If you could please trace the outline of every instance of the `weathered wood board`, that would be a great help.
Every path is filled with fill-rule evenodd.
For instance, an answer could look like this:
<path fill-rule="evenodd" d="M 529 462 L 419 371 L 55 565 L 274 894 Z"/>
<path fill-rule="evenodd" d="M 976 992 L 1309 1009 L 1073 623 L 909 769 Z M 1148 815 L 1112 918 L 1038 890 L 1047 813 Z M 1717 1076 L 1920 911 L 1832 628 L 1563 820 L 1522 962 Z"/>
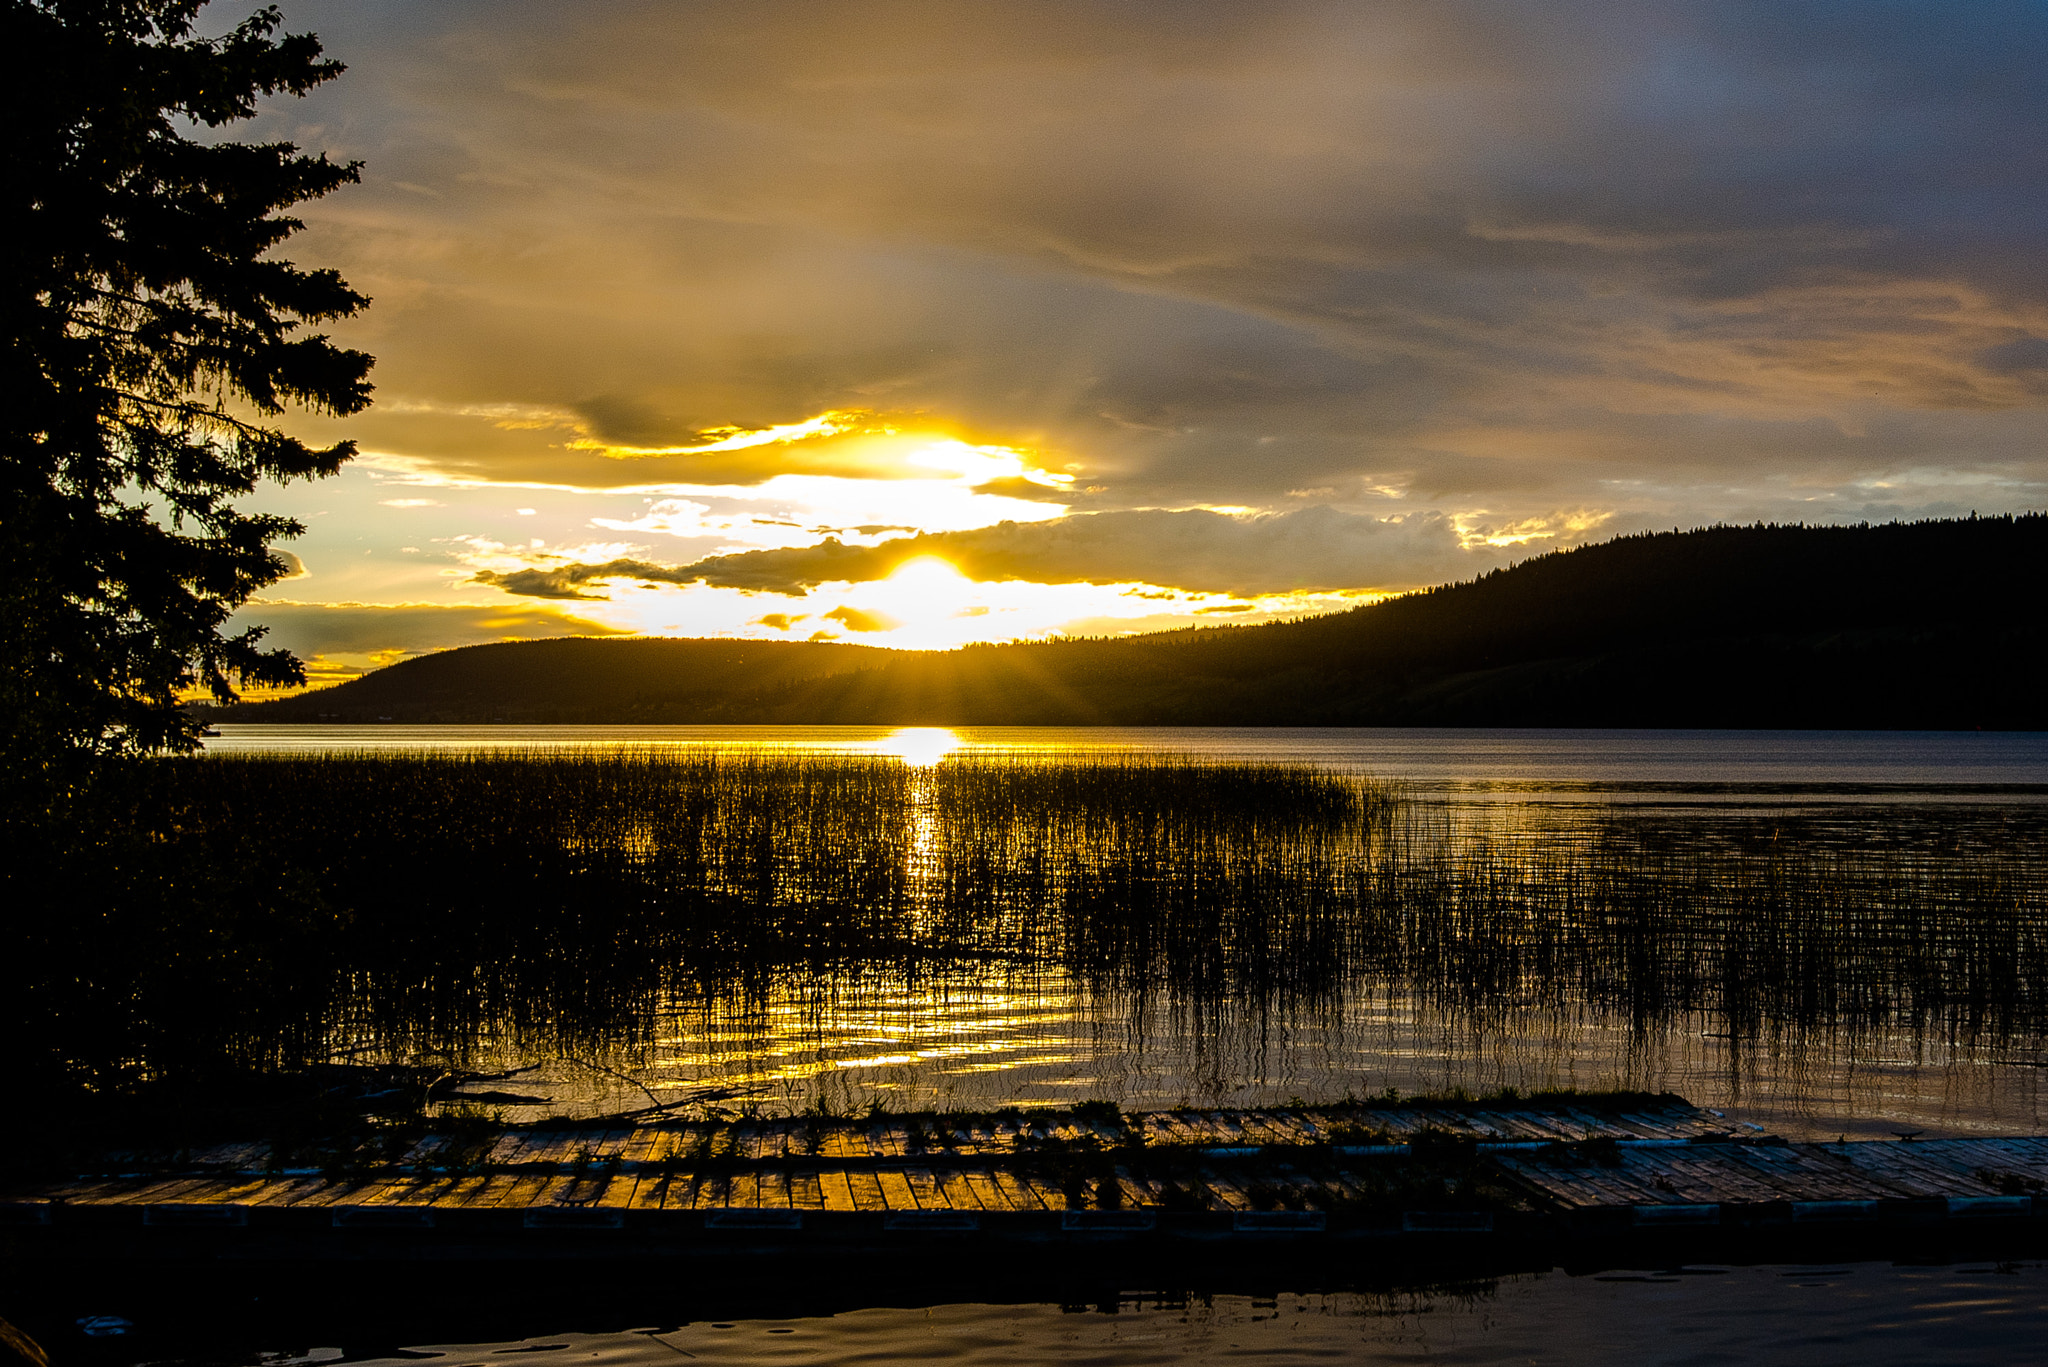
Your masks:
<path fill-rule="evenodd" d="M 0 1227 L 141 1226 L 216 1231 L 323 1226 L 395 1237 L 408 1230 L 521 1228 L 559 1231 L 649 1228 L 769 1233 L 878 1220 L 884 1230 L 958 1233 L 1053 1228 L 1078 1236 L 1197 1226 L 1255 1236 L 1376 1230 L 1432 1236 L 1618 1216 L 1646 1225 L 2036 1217 L 2048 1217 L 2048 1136 L 1796 1145 L 1733 1129 L 1715 1113 L 1675 1103 L 1612 1112 L 1570 1107 L 1415 1107 L 1329 1111 L 1179 1111 L 1084 1120 L 1075 1116 L 800 1118 L 717 1123 L 664 1120 L 600 1129 L 535 1129 L 419 1139 L 396 1161 L 329 1153 L 324 1171 L 259 1144 L 231 1144 L 183 1154 L 109 1154 L 98 1172 L 0 1185 Z"/>

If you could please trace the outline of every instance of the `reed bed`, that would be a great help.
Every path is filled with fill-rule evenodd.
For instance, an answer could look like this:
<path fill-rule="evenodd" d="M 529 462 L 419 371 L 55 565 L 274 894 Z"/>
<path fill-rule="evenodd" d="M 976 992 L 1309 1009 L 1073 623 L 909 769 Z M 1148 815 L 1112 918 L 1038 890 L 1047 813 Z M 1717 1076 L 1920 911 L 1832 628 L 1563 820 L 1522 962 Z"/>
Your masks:
<path fill-rule="evenodd" d="M 2033 1042 L 2048 1023 L 2048 860 L 2037 831 L 2011 831 L 2011 840 L 1933 847 L 1869 832 L 1863 842 L 1843 841 L 1814 830 L 1746 839 L 1725 820 L 1709 826 L 1611 814 L 1567 832 L 1467 833 L 1405 872 L 1394 965 L 1440 1003 L 1477 1016 L 1515 1006 L 1588 1002 L 1648 1024 L 1693 1011 L 1719 1015 L 1737 1035 L 1782 1028 L 1863 1029 L 1905 1024 L 1963 1038 Z"/>
<path fill-rule="evenodd" d="M 2048 866 L 2035 828 L 1988 825 L 1972 840 L 1839 838 L 1819 829 L 1755 831 L 1736 821 L 1604 811 L 1472 825 L 1386 785 L 1296 765 L 1213 764 L 1148 755 L 950 760 L 922 770 L 882 757 L 537 752 L 472 756 L 203 758 L 138 764 L 100 793 L 98 825 L 72 832 L 8 875 L 38 914 L 17 920 L 2 970 L 26 1072 L 58 1090 L 297 1066 L 328 1056 L 341 1038 L 390 1056 L 468 1052 L 515 1040 L 526 1050 L 616 1057 L 646 1042 L 664 999 L 747 1001 L 780 981 L 914 982 L 920 973 L 1052 971 L 1106 997 L 1161 993 L 1178 1002 L 1310 1013 L 1386 987 L 1476 1022 L 1531 1006 L 1582 1004 L 1646 1030 L 1690 1012 L 1719 1015 L 1735 1033 L 1915 1027 L 2035 1050 L 2048 1026 Z"/>

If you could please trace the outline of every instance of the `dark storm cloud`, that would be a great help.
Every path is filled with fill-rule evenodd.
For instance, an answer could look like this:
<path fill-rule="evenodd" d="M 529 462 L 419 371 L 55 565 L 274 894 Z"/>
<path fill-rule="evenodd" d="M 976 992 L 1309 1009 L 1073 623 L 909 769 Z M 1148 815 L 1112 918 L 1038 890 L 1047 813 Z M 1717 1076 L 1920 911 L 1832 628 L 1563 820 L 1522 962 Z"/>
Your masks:
<path fill-rule="evenodd" d="M 1469 575 L 1501 563 L 1498 551 L 1463 551 L 1455 528 L 1441 516 L 1424 515 L 1400 521 L 1380 520 L 1317 507 L 1279 516 L 1235 517 L 1204 511 L 1125 511 L 904 538 L 872 547 L 848 546 L 832 538 L 810 547 L 729 554 L 675 567 L 628 559 L 479 574 L 476 579 L 515 594 L 558 599 L 602 597 L 588 586 L 605 579 L 721 587 L 795 596 L 825 583 L 878 581 L 911 560 L 933 555 L 977 581 L 1022 580 L 1041 583 L 1155 583 L 1190 589 L 1247 595 L 1365 587 L 1404 588 Z"/>
<path fill-rule="evenodd" d="M 1587 3 L 1582 0 L 1242 5 L 1025 3 L 367 4 L 293 6 L 356 70 L 316 104 L 315 140 L 370 159 L 370 187 L 321 207 L 317 243 L 373 292 L 382 392 L 440 405 L 552 404 L 608 442 L 680 445 L 702 427 L 791 422 L 831 408 L 925 409 L 1010 440 L 1037 439 L 1085 465 L 1097 506 L 1199 501 L 1278 507 L 1289 489 L 1328 485 L 1340 504 L 1387 485 L 1463 509 L 1655 504 L 1699 521 L 1737 507 L 1799 508 L 1860 481 L 1987 470 L 1999 489 L 2038 490 L 2044 425 L 2037 338 L 2048 335 L 2048 8 L 2014 4 Z M 626 462 L 564 449 L 560 432 L 392 414 L 377 445 L 469 476 L 618 484 L 689 478 L 686 462 Z M 718 466 L 728 480 L 773 474 L 777 451 L 766 447 Z"/>

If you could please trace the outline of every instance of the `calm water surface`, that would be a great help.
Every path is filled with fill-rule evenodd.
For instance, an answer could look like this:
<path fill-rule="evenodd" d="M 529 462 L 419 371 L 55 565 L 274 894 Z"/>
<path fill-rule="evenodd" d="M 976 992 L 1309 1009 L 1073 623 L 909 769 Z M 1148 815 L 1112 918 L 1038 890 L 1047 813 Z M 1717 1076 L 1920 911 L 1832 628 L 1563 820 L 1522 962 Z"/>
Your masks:
<path fill-rule="evenodd" d="M 1652 796 L 1699 800 L 1801 796 L 1880 801 L 1932 795 L 1948 800 L 2037 801 L 2048 797 L 2048 733 L 1647 731 L 1334 728 L 695 726 L 556 726 L 268 725 L 228 724 L 207 745 L 215 753 L 277 752 L 464 751 L 503 749 L 700 747 L 831 753 L 884 753 L 924 762 L 951 753 L 1040 754 L 1132 750 L 1232 759 L 1308 762 L 1407 782 L 1419 792 L 1502 795 L 1508 800 L 1540 800 L 1547 795 L 1617 798 Z"/>
<path fill-rule="evenodd" d="M 226 1316 L 197 1334 L 207 1348 L 159 1336 L 163 1327 L 141 1315 L 128 1339 L 100 1340 L 93 1356 L 104 1363 L 261 1363 L 269 1367 L 349 1361 L 391 1364 L 434 1362 L 463 1367 L 667 1367 L 684 1360 L 712 1364 L 869 1364 L 940 1361 L 967 1364 L 1338 1363 L 1567 1364 L 1571 1367 L 1731 1364 L 1866 1367 L 1870 1364 L 1996 1364 L 2034 1362 L 2048 1335 L 2048 1276 L 2039 1264 L 1911 1267 L 1856 1264 L 1808 1267 L 1687 1268 L 1682 1271 L 1573 1277 L 1551 1272 L 1428 1292 L 1112 1297 L 1093 1307 L 967 1303 L 853 1310 L 833 1315 L 715 1319 L 716 1303 L 689 1307 L 702 1318 L 664 1320 L 658 1295 L 639 1324 L 597 1328 L 574 1304 L 555 1311 L 561 1328 L 515 1339 L 420 1341 L 395 1352 L 321 1338 L 333 1324 L 265 1327 L 279 1340 L 257 1345 Z M 526 1327 L 547 1320 L 545 1293 L 520 1318 Z"/>
<path fill-rule="evenodd" d="M 779 978 L 744 994 L 670 998 L 640 1037 L 569 1053 L 481 1032 L 467 1061 L 522 1071 L 522 1090 L 546 1099 L 514 1114 L 621 1109 L 659 1099 L 789 1107 L 1056 1105 L 1101 1096 L 1131 1107 L 1331 1100 L 1381 1091 L 1624 1086 L 1673 1091 L 1786 1135 L 2007 1132 L 2048 1130 L 2041 1079 L 2048 1060 L 2039 1031 L 1981 1027 L 1950 1014 L 1871 1022 L 1812 1008 L 1795 1018 L 1731 1022 L 1712 1012 L 1508 999 L 1454 1010 L 1397 982 L 1360 992 L 1295 1001 L 1184 1000 L 1162 992 L 1109 992 L 1052 969 L 953 967 L 907 976 Z M 1704 834 L 1784 821 L 1789 839 L 1849 848 L 1910 835 L 1933 847 L 1965 838 L 2037 855 L 2048 808 L 2048 736 L 2034 734 L 1359 730 L 1138 728 L 392 727 L 222 727 L 212 753 L 692 747 L 896 755 L 913 767 L 977 753 L 1018 757 L 1120 749 L 1309 763 L 1394 780 L 1463 821 L 1518 832 L 1525 845 L 1563 844 L 1622 811 Z M 369 1035 L 336 1041 L 342 1054 L 388 1048 Z"/>
<path fill-rule="evenodd" d="M 1734 1268 L 1637 1279 L 1575 1279 L 1556 1274 L 1520 1278 L 1468 1295 L 1219 1297 L 1204 1304 L 1068 1314 L 1054 1306 L 943 1306 L 920 1310 L 869 1309 L 820 1320 L 687 1325 L 671 1333 L 564 1338 L 537 1352 L 527 1343 L 517 1361 L 532 1367 L 598 1362 L 673 1363 L 678 1349 L 705 1363 L 818 1364 L 941 1361 L 960 1363 L 1185 1363 L 1190 1362 L 1540 1364 L 1797 1364 L 1801 1367 L 1880 1363 L 2021 1363 L 2048 1338 L 2048 1282 L 2040 1268 L 1905 1269 Z M 466 1363 L 497 1361 L 493 1352 L 462 1344 L 441 1350 Z"/>

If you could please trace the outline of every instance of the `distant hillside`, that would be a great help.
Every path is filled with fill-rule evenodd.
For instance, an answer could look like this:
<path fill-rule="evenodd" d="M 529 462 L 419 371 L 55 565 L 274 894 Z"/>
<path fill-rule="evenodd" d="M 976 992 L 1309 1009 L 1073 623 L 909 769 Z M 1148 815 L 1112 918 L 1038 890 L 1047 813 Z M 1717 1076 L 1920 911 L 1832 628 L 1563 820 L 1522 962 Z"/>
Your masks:
<path fill-rule="evenodd" d="M 838 673 L 873 667 L 890 652 L 851 645 L 715 639 L 564 639 L 469 646 L 403 661 L 338 686 L 285 699 L 224 709 L 212 714 L 221 720 L 278 722 L 539 723 L 673 723 L 753 720 L 768 698 L 785 707 L 806 686 Z"/>
<path fill-rule="evenodd" d="M 1037 723 L 2042 729 L 2048 718 L 2048 515 L 1857 527 L 1742 527 L 1641 535 L 1545 555 L 1478 579 L 1351 611 L 1287 624 L 908 653 L 840 646 L 702 641 L 559 641 L 469 648 L 410 661 L 318 695 L 233 709 L 231 720 L 397 720 L 728 721 L 910 724 Z"/>

